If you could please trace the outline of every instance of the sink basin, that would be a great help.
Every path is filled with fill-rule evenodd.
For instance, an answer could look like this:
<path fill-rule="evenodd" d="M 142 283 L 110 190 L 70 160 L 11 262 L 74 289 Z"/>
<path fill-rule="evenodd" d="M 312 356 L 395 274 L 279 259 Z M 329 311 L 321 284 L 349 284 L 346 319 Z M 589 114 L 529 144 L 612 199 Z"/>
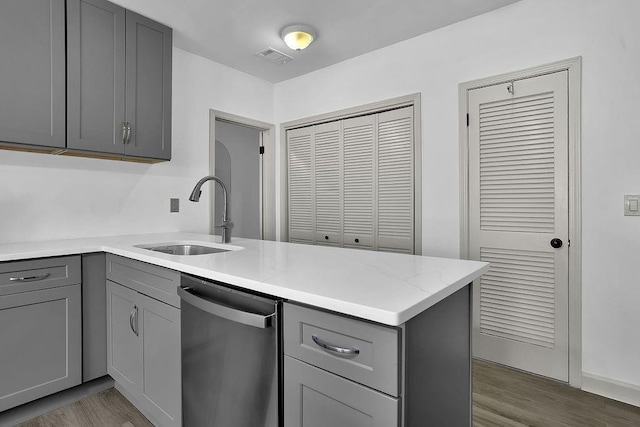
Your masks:
<path fill-rule="evenodd" d="M 225 249 L 213 247 L 190 244 L 168 244 L 170 245 L 148 246 L 136 246 L 141 248 L 173 255 L 200 255 L 226 252 L 230 249 Z"/>

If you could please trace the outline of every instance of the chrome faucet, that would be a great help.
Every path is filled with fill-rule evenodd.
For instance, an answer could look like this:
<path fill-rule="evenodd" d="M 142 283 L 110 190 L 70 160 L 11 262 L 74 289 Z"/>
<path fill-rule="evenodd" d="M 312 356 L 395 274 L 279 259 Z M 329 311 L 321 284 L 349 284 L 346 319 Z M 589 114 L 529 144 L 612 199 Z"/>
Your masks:
<path fill-rule="evenodd" d="M 218 183 L 221 187 L 223 191 L 223 202 L 224 206 L 223 209 L 222 224 L 215 227 L 222 227 L 222 239 L 223 243 L 230 243 L 231 237 L 231 229 L 233 228 L 233 224 L 228 217 L 228 193 L 225 185 L 221 179 L 215 176 L 206 176 L 198 181 L 190 195 L 189 200 L 193 202 L 198 202 L 200 198 L 202 185 L 206 182 L 212 180 Z"/>

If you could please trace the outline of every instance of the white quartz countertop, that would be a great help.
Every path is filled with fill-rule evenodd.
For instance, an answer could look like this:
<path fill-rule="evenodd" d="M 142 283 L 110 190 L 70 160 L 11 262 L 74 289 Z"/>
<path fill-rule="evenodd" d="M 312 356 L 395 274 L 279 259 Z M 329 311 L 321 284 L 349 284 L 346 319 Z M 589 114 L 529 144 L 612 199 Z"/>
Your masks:
<path fill-rule="evenodd" d="M 61 240 L 37 242 L 0 244 L 0 261 L 6 261 L 96 252 L 106 252 L 165 267 L 198 276 L 227 283 L 247 289 L 392 326 L 398 326 L 447 297 L 488 271 L 490 264 L 481 262 L 348 249 L 236 238 L 230 243 L 232 251 L 207 255 L 179 256 L 156 252 L 133 246 L 178 242 L 222 247 L 219 236 L 189 233 L 163 233 Z"/>

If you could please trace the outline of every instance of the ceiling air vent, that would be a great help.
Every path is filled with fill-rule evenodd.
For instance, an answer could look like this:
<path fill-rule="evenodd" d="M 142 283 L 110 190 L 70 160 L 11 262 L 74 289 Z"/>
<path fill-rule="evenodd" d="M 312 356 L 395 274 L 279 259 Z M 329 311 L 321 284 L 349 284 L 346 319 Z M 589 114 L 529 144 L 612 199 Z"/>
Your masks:
<path fill-rule="evenodd" d="M 262 57 L 273 63 L 278 64 L 284 64 L 289 62 L 293 60 L 294 58 L 272 48 L 268 48 L 256 54 Z"/>

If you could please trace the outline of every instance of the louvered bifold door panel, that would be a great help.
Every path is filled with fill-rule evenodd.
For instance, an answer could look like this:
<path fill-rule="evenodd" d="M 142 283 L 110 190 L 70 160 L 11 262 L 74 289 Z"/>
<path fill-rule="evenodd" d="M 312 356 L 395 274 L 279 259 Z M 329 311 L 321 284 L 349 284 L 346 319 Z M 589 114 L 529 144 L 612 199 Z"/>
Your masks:
<path fill-rule="evenodd" d="M 376 137 L 375 127 L 376 115 L 371 115 L 343 120 L 343 193 L 343 224 L 344 246 L 365 249 L 374 249 L 375 202 L 375 192 L 376 184 L 374 176 Z"/>
<path fill-rule="evenodd" d="M 313 127 L 314 135 L 314 149 L 315 159 L 314 163 L 315 215 L 315 235 L 316 243 L 321 245 L 342 246 L 342 185 L 341 181 L 342 165 L 342 145 L 341 122 L 337 121 L 319 125 Z"/>
<path fill-rule="evenodd" d="M 313 192 L 313 128 L 309 127 L 287 131 L 288 167 L 289 241 L 296 243 L 312 243 L 314 231 L 314 209 L 315 211 Z"/>
<path fill-rule="evenodd" d="M 474 356 L 565 381 L 568 380 L 568 197 L 568 123 L 567 72 L 552 74 L 469 91 L 469 246 L 471 258 L 491 263 L 490 271 L 474 283 Z M 561 238 L 566 244 L 556 250 L 549 245 L 552 238 Z"/>
<path fill-rule="evenodd" d="M 378 140 L 377 161 L 377 204 L 378 208 L 377 229 L 377 250 L 410 253 L 414 253 L 414 160 L 413 156 L 414 144 L 413 107 L 404 108 L 377 114 L 377 136 Z"/>

